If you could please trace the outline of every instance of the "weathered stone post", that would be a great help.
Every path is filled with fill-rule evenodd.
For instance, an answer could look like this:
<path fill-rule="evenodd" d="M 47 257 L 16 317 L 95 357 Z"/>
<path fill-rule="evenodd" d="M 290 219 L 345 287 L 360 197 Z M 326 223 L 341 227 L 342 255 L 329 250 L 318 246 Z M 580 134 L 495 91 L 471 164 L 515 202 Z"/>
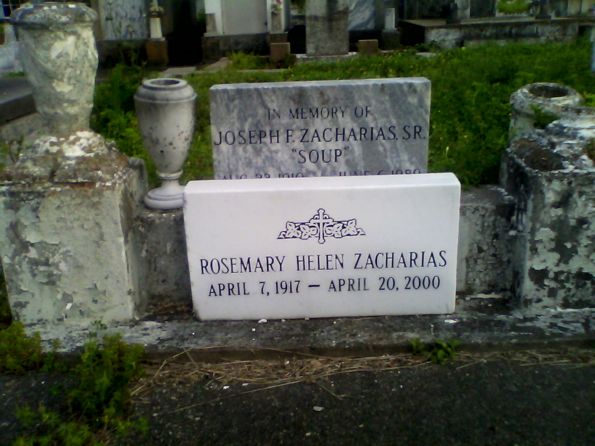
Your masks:
<path fill-rule="evenodd" d="M 540 0 L 539 4 L 539 8 L 538 12 L 536 16 L 537 19 L 545 19 L 543 20 L 551 19 L 551 16 L 549 10 L 549 0 Z"/>
<path fill-rule="evenodd" d="M 461 20 L 469 19 L 470 17 L 471 0 L 456 0 L 456 1 L 458 8 L 458 19 Z"/>
<path fill-rule="evenodd" d="M 167 40 L 162 36 L 161 22 L 161 18 L 164 12 L 164 8 L 160 7 L 157 0 L 152 0 L 149 10 L 150 18 L 150 34 L 149 38 L 146 42 L 145 47 L 149 63 L 160 65 L 167 65 L 169 61 L 168 56 L 168 45 Z"/>
<path fill-rule="evenodd" d="M 322 56 L 347 54 L 349 50 L 348 19 L 349 13 L 349 6 L 347 0 L 307 0 L 306 5 L 306 51 L 309 56 Z"/>
<path fill-rule="evenodd" d="M 460 23 L 459 12 L 459 7 L 457 3 L 453 0 L 448 5 L 448 7 L 446 21 L 447 24 L 456 24 Z"/>
<path fill-rule="evenodd" d="M 575 106 L 567 108 L 562 118 L 549 124 L 545 130 L 537 130 L 523 135 L 513 140 L 503 159 L 501 180 L 506 191 L 515 198 L 516 208 L 513 224 L 516 234 L 511 258 L 514 278 L 514 290 L 517 298 L 523 306 L 536 309 L 576 308 L 593 307 L 595 292 L 595 255 L 592 247 L 595 236 L 595 166 L 593 160 L 593 142 L 595 138 L 595 109 Z"/>
<path fill-rule="evenodd" d="M 398 31 L 396 27 L 397 19 L 397 12 L 396 8 L 386 8 L 385 13 L 384 28 L 382 32 L 382 47 L 385 49 L 394 49 L 398 48 L 400 41 L 400 36 Z"/>
<path fill-rule="evenodd" d="M 92 31 L 95 14 L 90 8 L 78 3 L 44 3 L 18 9 L 12 17 L 22 44 L 23 65 L 32 84 L 37 107 L 46 124 L 46 135 L 23 149 L 16 163 L 0 173 L 0 253 L 6 278 L 9 301 L 14 318 L 28 325 L 65 326 L 87 326 L 96 321 L 104 322 L 127 321 L 134 317 L 142 303 L 137 268 L 139 264 L 133 225 L 145 188 L 143 163 L 132 163 L 99 135 L 89 130 L 97 57 Z"/>

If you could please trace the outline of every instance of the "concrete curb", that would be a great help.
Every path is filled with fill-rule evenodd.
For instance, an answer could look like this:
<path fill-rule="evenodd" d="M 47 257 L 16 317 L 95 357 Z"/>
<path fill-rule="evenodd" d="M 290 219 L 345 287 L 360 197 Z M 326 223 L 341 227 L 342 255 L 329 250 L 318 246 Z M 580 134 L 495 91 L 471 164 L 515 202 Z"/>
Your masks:
<path fill-rule="evenodd" d="M 143 320 L 127 325 L 89 328 L 74 330 L 70 327 L 35 327 L 49 349 L 51 337 L 61 340 L 60 352 L 72 352 L 78 350 L 91 335 L 121 333 L 126 342 L 145 346 L 149 354 L 168 354 L 185 350 L 204 355 L 265 356 L 269 353 L 305 352 L 332 355 L 365 353 L 378 354 L 406 349 L 411 339 L 418 338 L 423 341 L 458 339 L 464 348 L 476 349 L 536 345 L 564 342 L 584 343 L 595 340 L 592 325 L 595 309 L 545 311 L 539 314 L 508 309 L 507 299 L 472 297 L 458 299 L 456 312 L 451 315 L 399 316 L 259 321 L 198 321 L 188 317 L 171 321 Z"/>

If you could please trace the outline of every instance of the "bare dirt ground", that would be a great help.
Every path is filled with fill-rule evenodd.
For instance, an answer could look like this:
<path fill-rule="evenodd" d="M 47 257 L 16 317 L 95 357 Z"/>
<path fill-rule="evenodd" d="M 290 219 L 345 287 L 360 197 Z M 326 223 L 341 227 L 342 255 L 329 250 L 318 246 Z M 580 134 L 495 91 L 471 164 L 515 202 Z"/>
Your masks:
<path fill-rule="evenodd" d="M 184 352 L 165 358 L 151 358 L 145 363 L 146 375 L 132 387 L 134 415 L 149 419 L 150 432 L 146 439 L 135 439 L 135 444 L 152 445 L 329 445 L 371 444 L 462 445 L 593 445 L 595 438 L 595 349 L 575 347 L 558 347 L 554 349 L 525 350 L 502 352 L 461 352 L 452 363 L 437 365 L 407 353 L 365 357 L 332 357 L 269 351 L 266 359 L 229 358 Z M 22 377 L 0 376 L 0 444 L 11 444 L 19 431 L 14 414 L 17 407 L 42 402 L 49 406 L 59 404 L 60 396 L 50 391 L 64 377 L 30 373 Z"/>
<path fill-rule="evenodd" d="M 455 362 L 444 365 L 432 364 L 417 356 L 401 354 L 372 357 L 325 357 L 301 355 L 265 360 L 231 360 L 219 362 L 200 362 L 187 352 L 150 365 L 147 376 L 134 389 L 136 413 L 150 420 L 152 445 L 233 444 L 274 445 L 281 444 L 344 445 L 348 444 L 491 445 L 591 445 L 595 439 L 595 355 L 593 350 L 571 349 L 481 353 L 461 353 Z"/>

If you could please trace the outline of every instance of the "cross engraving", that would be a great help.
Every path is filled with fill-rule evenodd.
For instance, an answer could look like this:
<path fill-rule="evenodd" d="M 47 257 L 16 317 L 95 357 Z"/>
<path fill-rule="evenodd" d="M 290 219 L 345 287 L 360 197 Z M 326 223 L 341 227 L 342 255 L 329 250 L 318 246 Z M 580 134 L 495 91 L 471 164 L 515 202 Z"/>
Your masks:
<path fill-rule="evenodd" d="M 316 238 L 319 244 L 324 244 L 328 238 L 340 238 L 365 235 L 365 231 L 361 228 L 357 228 L 357 219 L 341 220 L 336 220 L 329 216 L 323 208 L 319 208 L 315 214 L 307 221 L 287 221 L 285 230 L 281 231 L 277 238 L 280 239 L 295 239 L 306 240 L 312 238 Z"/>
<path fill-rule="evenodd" d="M 327 215 L 325 213 L 324 209 L 320 208 L 315 215 L 309 222 L 314 225 L 318 228 L 318 243 L 323 244 L 325 241 L 325 232 L 324 230 L 327 224 L 335 223 L 335 221 Z"/>

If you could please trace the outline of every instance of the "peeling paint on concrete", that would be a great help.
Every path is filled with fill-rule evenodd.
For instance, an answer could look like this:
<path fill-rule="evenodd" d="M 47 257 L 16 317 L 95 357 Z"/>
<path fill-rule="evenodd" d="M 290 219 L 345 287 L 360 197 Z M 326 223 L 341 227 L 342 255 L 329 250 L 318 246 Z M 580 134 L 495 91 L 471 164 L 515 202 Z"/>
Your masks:
<path fill-rule="evenodd" d="M 512 275 L 509 267 L 510 263 L 510 239 L 511 221 L 514 208 L 512 198 L 501 189 L 494 186 L 464 191 L 462 195 L 457 266 L 457 292 L 474 293 L 506 293 L 512 290 Z"/>
<path fill-rule="evenodd" d="M 595 168 L 591 159 L 587 156 L 586 148 L 595 138 L 595 110 L 578 106 L 573 112 L 575 118 L 569 117 L 551 123 L 545 131 L 537 131 L 514 140 L 505 154 L 502 173 L 502 182 L 508 192 L 517 199 L 516 236 L 513 245 L 513 267 L 515 278 L 515 293 L 519 303 L 536 311 L 546 309 L 595 307 Z"/>
<path fill-rule="evenodd" d="M 156 211 L 145 208 L 141 211 L 137 220 L 135 229 L 140 236 L 141 246 L 142 265 L 144 269 L 144 285 L 146 289 L 148 311 L 153 314 L 169 314 L 183 310 L 190 313 L 192 305 L 183 216 L 182 209 L 167 211 Z"/>
<path fill-rule="evenodd" d="M 42 138 L 15 163 L 3 172 L 0 181 L 0 246 L 10 302 L 14 317 L 26 324 L 58 324 L 68 321 L 68 325 L 89 325 L 96 321 L 111 322 L 135 319 L 137 306 L 141 300 L 140 279 L 137 267 L 137 243 L 131 228 L 145 188 L 143 171 L 136 166 L 129 167 L 127 159 L 105 143 L 101 137 L 90 132 L 82 132 L 67 138 Z"/>
<path fill-rule="evenodd" d="M 272 351 L 338 352 L 374 352 L 407 349 L 411 339 L 416 338 L 429 342 L 438 339 L 458 339 L 466 346 L 494 347 L 500 345 L 527 345 L 569 341 L 583 342 L 593 338 L 589 322 L 595 315 L 595 309 L 565 310 L 547 310 L 538 315 L 526 310 L 511 310 L 504 305 L 506 299 L 476 299 L 470 297 L 457 300 L 456 313 L 446 318 L 440 315 L 351 318 L 333 318 L 306 320 L 268 320 L 266 324 L 260 324 L 256 321 L 196 321 L 186 317 L 167 321 L 143 320 L 125 324 L 114 324 L 98 332 L 96 327 L 74 328 L 47 326 L 37 327 L 47 348 L 51 348 L 51 339 L 61 339 L 61 351 L 70 352 L 79 350 L 93 332 L 99 335 L 121 333 L 126 342 L 145 346 L 149 352 L 167 354 L 177 351 L 188 350 L 199 354 L 228 353 L 252 355 Z"/>

